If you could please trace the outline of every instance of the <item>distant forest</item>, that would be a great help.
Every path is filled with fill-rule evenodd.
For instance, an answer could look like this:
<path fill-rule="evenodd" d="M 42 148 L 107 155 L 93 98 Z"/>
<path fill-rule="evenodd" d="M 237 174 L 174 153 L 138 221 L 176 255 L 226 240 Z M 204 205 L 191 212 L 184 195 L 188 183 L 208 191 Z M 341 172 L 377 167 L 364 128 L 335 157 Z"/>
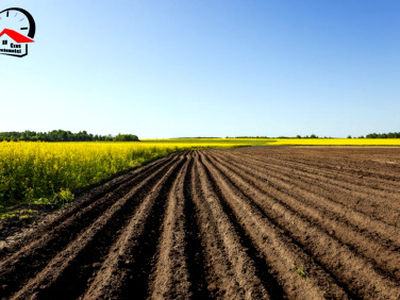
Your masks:
<path fill-rule="evenodd" d="M 0 141 L 36 141 L 57 142 L 80 141 L 139 141 L 138 136 L 131 134 L 119 134 L 115 136 L 109 135 L 95 135 L 87 133 L 87 131 L 81 131 L 77 133 L 73 133 L 70 131 L 59 130 L 55 130 L 48 132 L 37 132 L 28 130 L 23 132 L 0 132 Z"/>
<path fill-rule="evenodd" d="M 400 132 L 393 132 L 388 133 L 384 133 L 380 134 L 374 133 L 366 135 L 366 138 L 400 138 Z"/>
<path fill-rule="evenodd" d="M 295 137 L 280 136 L 278 137 L 258 136 L 244 136 L 234 137 L 237 138 L 249 138 L 270 139 L 275 139 L 273 138 L 282 139 L 291 139 L 295 138 L 304 139 L 313 139 L 324 138 L 324 139 L 328 138 L 332 138 L 334 137 L 329 137 L 323 136 L 325 137 L 320 137 L 314 134 L 310 134 L 312 135 L 308 135 L 304 136 L 298 135 Z M 367 134 L 366 136 L 354 137 L 349 136 L 346 138 L 366 138 L 370 139 L 381 138 L 400 138 L 400 132 L 391 132 L 387 133 L 375 133 Z"/>

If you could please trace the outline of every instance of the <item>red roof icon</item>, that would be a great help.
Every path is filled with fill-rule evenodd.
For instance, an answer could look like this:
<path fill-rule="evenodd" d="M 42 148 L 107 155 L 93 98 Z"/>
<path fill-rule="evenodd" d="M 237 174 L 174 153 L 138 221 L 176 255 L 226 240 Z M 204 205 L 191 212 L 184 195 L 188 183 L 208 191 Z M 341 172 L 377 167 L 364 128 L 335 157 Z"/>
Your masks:
<path fill-rule="evenodd" d="M 0 34 L 0 37 L 4 35 L 5 34 L 7 35 L 11 38 L 17 43 L 28 43 L 33 42 L 35 41 L 13 30 L 8 29 L 4 29 Z"/>

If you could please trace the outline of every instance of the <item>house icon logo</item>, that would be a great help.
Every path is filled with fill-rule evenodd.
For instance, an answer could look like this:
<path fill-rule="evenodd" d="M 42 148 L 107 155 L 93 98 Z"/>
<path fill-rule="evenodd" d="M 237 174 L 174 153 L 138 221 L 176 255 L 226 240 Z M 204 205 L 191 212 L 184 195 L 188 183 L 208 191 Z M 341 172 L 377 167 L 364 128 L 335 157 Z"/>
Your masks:
<path fill-rule="evenodd" d="M 23 9 L 14 7 L 6 9 L 0 12 L 0 54 L 18 57 L 25 57 L 28 53 L 28 45 L 34 42 L 33 38 L 34 38 L 36 28 L 34 20 L 30 13 Z"/>

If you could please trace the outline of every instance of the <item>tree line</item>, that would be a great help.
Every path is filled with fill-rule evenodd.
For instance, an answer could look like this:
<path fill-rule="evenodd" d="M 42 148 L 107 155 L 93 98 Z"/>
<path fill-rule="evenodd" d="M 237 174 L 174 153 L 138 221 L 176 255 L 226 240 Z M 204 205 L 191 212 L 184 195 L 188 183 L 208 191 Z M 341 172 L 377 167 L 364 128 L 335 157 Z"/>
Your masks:
<path fill-rule="evenodd" d="M 400 138 L 400 132 L 390 132 L 388 133 L 382 133 L 376 134 L 378 133 L 373 133 L 366 135 L 366 138 Z"/>
<path fill-rule="evenodd" d="M 308 135 L 304 136 L 298 135 L 294 137 L 284 136 L 273 137 L 265 136 L 241 136 L 235 137 L 233 138 L 242 139 L 248 138 L 265 139 L 293 139 L 297 138 L 302 139 L 300 138 L 307 139 L 327 138 L 331 138 L 333 137 L 329 137 L 323 136 L 325 137 L 320 137 L 314 134 L 310 134 L 312 135 Z M 226 138 L 231 138 L 227 136 Z"/>
<path fill-rule="evenodd" d="M 310 134 L 312 135 L 308 135 L 304 136 L 298 135 L 295 137 L 280 136 L 278 137 L 258 136 L 245 136 L 233 137 L 236 138 L 249 138 L 270 139 L 275 139 L 273 138 L 280 139 L 295 139 L 293 138 L 302 139 L 317 139 L 322 138 L 326 139 L 328 138 L 332 138 L 334 137 L 329 137 L 323 136 L 325 137 L 320 137 L 314 134 Z M 364 137 L 365 136 L 353 137 L 356 138 L 367 138 L 371 139 L 378 138 L 400 138 L 400 132 L 391 132 L 387 133 L 378 133 L 380 134 L 374 133 L 368 134 Z M 347 138 L 353 138 L 350 134 Z M 228 138 L 230 137 L 225 137 Z"/>
<path fill-rule="evenodd" d="M 23 132 L 0 132 L 0 141 L 36 141 L 57 142 L 80 141 L 139 141 L 139 139 L 136 135 L 130 134 L 119 134 L 115 136 L 109 135 L 95 135 L 91 134 L 84 130 L 77 133 L 73 133 L 70 131 L 59 130 L 55 130 L 47 132 L 37 132 L 27 130 Z"/>

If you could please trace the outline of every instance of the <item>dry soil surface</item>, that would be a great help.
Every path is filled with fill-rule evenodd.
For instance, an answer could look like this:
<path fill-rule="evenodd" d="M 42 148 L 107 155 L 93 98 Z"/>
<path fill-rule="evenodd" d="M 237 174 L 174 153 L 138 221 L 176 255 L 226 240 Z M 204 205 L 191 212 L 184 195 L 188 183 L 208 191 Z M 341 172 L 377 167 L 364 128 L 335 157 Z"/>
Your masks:
<path fill-rule="evenodd" d="M 23 238 L 11 242 L 0 251 L 0 299 L 7 299 L 230 299 L 400 299 L 400 150 L 396 148 L 336 148 L 256 147 L 230 150 L 201 150 L 176 153 L 119 177 L 86 193 L 75 204 L 52 218 L 48 218 Z"/>

